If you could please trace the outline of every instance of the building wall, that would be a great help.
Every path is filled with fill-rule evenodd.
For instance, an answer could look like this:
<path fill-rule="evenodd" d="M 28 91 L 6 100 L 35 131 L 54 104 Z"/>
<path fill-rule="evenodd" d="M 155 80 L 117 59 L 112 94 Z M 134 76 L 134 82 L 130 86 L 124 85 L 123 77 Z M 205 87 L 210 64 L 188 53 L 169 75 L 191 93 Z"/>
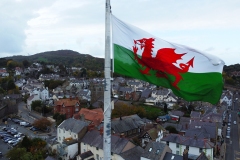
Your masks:
<path fill-rule="evenodd" d="M 65 106 L 67 107 L 59 106 L 54 106 L 54 113 L 56 113 L 65 114 L 66 116 L 66 120 L 68 118 L 72 118 L 75 113 L 79 112 L 80 108 L 80 106 L 74 107 L 76 106 Z"/>
<path fill-rule="evenodd" d="M 90 150 L 94 155 L 94 159 L 97 160 L 103 160 L 104 154 L 103 150 L 102 149 L 98 149 L 93 146 L 91 146 L 87 144 L 85 144 L 81 142 L 81 153 L 83 153 Z M 116 154 L 112 154 L 112 158 L 110 159 L 115 160 L 124 160 L 122 157 Z"/>
<path fill-rule="evenodd" d="M 176 154 L 183 155 L 183 152 L 186 147 L 185 145 L 180 145 L 180 143 L 178 148 L 177 149 L 176 143 L 169 142 L 169 147 L 172 151 L 172 153 Z M 189 150 L 188 153 L 191 154 L 196 155 L 200 155 L 201 153 L 199 152 L 199 148 L 195 147 L 193 147 L 189 146 Z M 212 160 L 213 158 L 213 148 L 209 149 L 202 149 L 203 152 L 205 152 L 206 156 L 210 155 L 210 159 Z M 161 142 L 166 144 L 166 142 L 165 141 L 161 141 Z"/>
<path fill-rule="evenodd" d="M 78 139 L 78 134 L 76 133 L 72 133 L 74 132 L 63 130 L 65 129 L 58 128 L 57 130 L 58 142 L 61 143 L 62 143 L 65 138 L 69 138 L 72 137 L 74 139 Z"/>

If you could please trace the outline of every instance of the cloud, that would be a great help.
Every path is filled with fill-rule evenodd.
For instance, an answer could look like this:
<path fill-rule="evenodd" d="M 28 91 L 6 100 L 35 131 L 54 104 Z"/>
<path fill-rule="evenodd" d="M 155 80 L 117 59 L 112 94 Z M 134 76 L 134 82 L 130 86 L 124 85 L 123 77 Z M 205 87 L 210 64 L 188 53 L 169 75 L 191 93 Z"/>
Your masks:
<path fill-rule="evenodd" d="M 28 27 L 28 26 L 27 22 L 34 17 L 38 16 L 35 12 L 36 9 L 42 6 L 40 2 L 34 1 L 34 2 L 30 0 L 16 0 L 18 1 L 12 0 L 2 0 L 0 4 L 0 9 L 1 7 L 0 14 L 0 36 L 0 53 L 11 53 L 16 54 L 22 51 L 25 44 L 25 40 L 27 36 L 26 37 L 25 31 Z M 47 0 L 43 0 L 42 3 L 47 3 Z"/>

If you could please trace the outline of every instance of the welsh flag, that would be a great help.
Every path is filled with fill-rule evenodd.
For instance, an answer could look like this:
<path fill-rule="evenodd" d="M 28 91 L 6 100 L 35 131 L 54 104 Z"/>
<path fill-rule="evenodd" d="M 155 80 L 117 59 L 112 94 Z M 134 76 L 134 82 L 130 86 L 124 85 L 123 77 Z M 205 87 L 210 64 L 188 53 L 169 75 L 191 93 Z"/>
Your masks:
<path fill-rule="evenodd" d="M 205 101 L 214 104 L 218 103 L 222 93 L 223 86 L 222 69 L 223 71 L 224 62 L 220 59 L 212 55 L 207 54 L 186 46 L 181 45 L 165 41 L 129 24 L 123 22 L 112 15 L 112 37 L 114 56 L 114 72 L 134 78 L 143 80 L 156 85 L 171 89 L 175 95 L 183 98 L 188 101 Z"/>

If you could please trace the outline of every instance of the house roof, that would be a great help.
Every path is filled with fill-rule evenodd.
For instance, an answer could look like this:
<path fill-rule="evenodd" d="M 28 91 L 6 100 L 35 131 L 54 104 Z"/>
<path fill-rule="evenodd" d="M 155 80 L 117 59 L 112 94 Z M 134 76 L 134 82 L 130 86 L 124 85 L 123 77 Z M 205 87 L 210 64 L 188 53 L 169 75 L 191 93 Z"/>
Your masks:
<path fill-rule="evenodd" d="M 148 98 L 150 95 L 152 91 L 153 90 L 147 88 L 143 90 L 141 96 L 141 98 Z"/>
<path fill-rule="evenodd" d="M 78 99 L 74 99 L 70 98 L 68 99 L 60 99 L 54 102 L 55 106 L 59 105 L 63 105 L 63 103 L 66 107 L 69 106 L 75 106 L 78 102 L 80 104 L 79 100 Z"/>
<path fill-rule="evenodd" d="M 134 129 L 138 128 L 144 124 L 145 124 L 141 118 L 136 114 L 128 116 L 126 116 L 118 118 L 112 119 L 111 126 L 113 130 L 117 133 L 121 133 Z"/>
<path fill-rule="evenodd" d="M 165 147 L 168 147 L 167 144 L 162 143 L 158 142 L 149 142 L 144 150 L 145 151 L 141 154 L 141 158 L 142 157 L 153 160 L 159 160 L 161 156 L 163 151 L 164 151 Z"/>
<path fill-rule="evenodd" d="M 222 122 L 222 115 L 218 113 L 215 113 L 211 112 L 206 114 L 205 114 L 200 118 L 204 121 L 218 122 Z"/>
<path fill-rule="evenodd" d="M 141 156 L 141 155 L 144 151 L 144 149 L 139 146 L 137 146 L 124 152 L 119 155 L 125 160 L 140 160 Z"/>
<path fill-rule="evenodd" d="M 74 117 L 75 119 L 79 119 L 82 115 L 84 115 L 84 119 L 85 119 L 94 123 L 96 127 L 97 126 L 103 121 L 104 118 L 103 113 L 103 112 L 102 108 L 92 109 L 92 110 L 85 108 L 80 108 L 82 109 L 78 112 L 80 113 L 75 114 Z"/>
<path fill-rule="evenodd" d="M 62 129 L 63 129 L 63 128 L 68 131 L 69 129 L 71 132 L 78 133 L 86 126 L 88 126 L 89 123 L 79 120 L 73 119 L 74 118 L 69 118 L 65 120 L 57 127 Z"/>
<path fill-rule="evenodd" d="M 99 131 L 95 130 L 92 130 L 87 132 L 81 141 L 83 143 L 85 143 L 91 146 L 93 146 L 100 149 L 103 149 L 103 136 Z M 111 137 L 111 152 L 118 154 L 122 153 L 122 151 L 128 143 L 132 143 L 129 141 L 125 138 L 121 138 L 117 136 L 113 135 Z"/>
<path fill-rule="evenodd" d="M 191 111 L 190 117 L 193 118 L 200 118 L 201 114 L 201 112 L 193 111 Z"/>
<path fill-rule="evenodd" d="M 174 115 L 181 117 L 184 115 L 184 112 L 176 110 L 172 110 L 169 114 Z"/>
<path fill-rule="evenodd" d="M 189 125 L 189 129 L 197 129 L 197 128 L 201 130 L 205 130 L 210 136 L 210 138 L 215 138 L 216 136 L 216 125 L 218 124 L 214 123 L 199 121 L 192 121 Z"/>
<path fill-rule="evenodd" d="M 203 128 L 196 128 L 194 129 L 190 129 L 186 130 L 185 135 L 185 136 L 189 137 L 193 137 L 193 139 L 196 135 L 198 138 L 210 138 L 210 134 Z"/>
<path fill-rule="evenodd" d="M 83 153 L 79 155 L 82 159 L 83 159 L 93 156 L 93 154 L 90 150 L 88 151 Z"/>
<path fill-rule="evenodd" d="M 164 160 L 183 160 L 183 156 L 171 153 L 167 152 L 166 153 L 163 159 Z"/>
<path fill-rule="evenodd" d="M 160 140 L 165 141 L 166 141 L 174 143 L 178 143 L 182 145 L 194 147 L 201 148 L 207 148 L 205 149 L 213 148 L 214 146 L 214 144 L 207 139 L 195 137 L 194 138 L 192 137 L 182 136 L 178 134 L 170 134 L 165 137 L 164 137 Z"/>

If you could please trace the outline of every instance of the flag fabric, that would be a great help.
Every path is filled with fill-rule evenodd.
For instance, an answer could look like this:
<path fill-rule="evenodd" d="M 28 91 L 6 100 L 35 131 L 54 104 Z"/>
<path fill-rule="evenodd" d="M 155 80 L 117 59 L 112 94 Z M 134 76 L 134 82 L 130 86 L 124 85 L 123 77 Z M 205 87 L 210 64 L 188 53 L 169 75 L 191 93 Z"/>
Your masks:
<path fill-rule="evenodd" d="M 165 41 L 150 34 L 134 26 L 124 22 L 112 15 L 111 17 L 112 25 L 112 30 L 113 56 L 114 62 L 113 69 L 115 73 L 117 73 L 134 78 L 143 80 L 156 85 L 171 89 L 175 95 L 189 101 L 202 101 L 214 104 L 218 103 L 222 93 L 223 86 L 222 69 L 223 71 L 224 62 L 217 57 L 186 46 Z"/>

